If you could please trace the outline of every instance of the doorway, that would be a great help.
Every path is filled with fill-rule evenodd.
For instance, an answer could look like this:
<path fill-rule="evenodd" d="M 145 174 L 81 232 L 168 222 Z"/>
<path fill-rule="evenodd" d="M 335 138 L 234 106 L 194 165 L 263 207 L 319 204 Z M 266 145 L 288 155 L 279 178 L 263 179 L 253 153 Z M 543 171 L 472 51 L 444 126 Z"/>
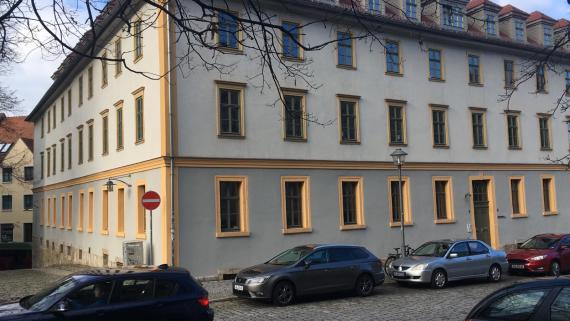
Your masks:
<path fill-rule="evenodd" d="M 491 232 L 489 191 L 489 180 L 474 180 L 472 183 L 472 203 L 474 223 L 475 223 L 474 228 L 476 239 L 480 240 L 492 246 Z"/>

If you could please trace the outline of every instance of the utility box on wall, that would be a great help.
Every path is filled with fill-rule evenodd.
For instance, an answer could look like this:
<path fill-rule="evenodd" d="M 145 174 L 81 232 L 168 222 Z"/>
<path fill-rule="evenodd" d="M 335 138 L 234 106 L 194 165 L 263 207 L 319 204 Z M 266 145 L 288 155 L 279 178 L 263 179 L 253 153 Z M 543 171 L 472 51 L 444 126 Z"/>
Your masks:
<path fill-rule="evenodd" d="M 123 243 L 123 261 L 125 266 L 140 265 L 144 265 L 144 245 L 142 241 L 127 241 Z"/>

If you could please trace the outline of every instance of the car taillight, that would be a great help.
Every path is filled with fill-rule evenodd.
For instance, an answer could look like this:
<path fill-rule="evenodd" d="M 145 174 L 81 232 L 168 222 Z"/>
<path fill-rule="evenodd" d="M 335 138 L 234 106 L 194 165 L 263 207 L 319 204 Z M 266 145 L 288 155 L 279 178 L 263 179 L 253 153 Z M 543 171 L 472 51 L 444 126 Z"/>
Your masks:
<path fill-rule="evenodd" d="M 198 301 L 199 305 L 205 308 L 208 308 L 209 306 L 209 301 L 208 297 L 202 297 L 198 299 Z"/>

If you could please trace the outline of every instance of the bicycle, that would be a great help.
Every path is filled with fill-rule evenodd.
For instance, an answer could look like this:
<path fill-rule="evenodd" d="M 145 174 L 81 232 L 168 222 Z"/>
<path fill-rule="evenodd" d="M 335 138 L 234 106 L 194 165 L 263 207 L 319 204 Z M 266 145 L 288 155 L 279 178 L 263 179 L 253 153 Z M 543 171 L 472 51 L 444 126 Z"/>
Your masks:
<path fill-rule="evenodd" d="M 402 257 L 401 248 L 397 247 L 399 248 L 394 248 L 394 249 L 396 253 L 389 253 L 387 258 L 384 264 L 384 270 L 385 274 L 391 277 L 391 274 L 389 273 L 389 269 L 391 266 L 392 262 Z M 409 256 L 413 251 L 413 250 L 409 245 L 405 245 L 406 256 Z"/>

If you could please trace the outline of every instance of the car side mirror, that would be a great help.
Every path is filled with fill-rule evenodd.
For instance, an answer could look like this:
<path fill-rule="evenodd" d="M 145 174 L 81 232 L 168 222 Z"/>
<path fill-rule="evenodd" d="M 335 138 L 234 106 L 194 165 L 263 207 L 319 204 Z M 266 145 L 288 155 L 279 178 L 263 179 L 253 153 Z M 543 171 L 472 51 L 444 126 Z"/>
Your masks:
<path fill-rule="evenodd" d="M 457 257 L 459 256 L 458 253 L 451 253 L 448 255 L 448 259 L 458 258 Z"/>
<path fill-rule="evenodd" d="M 58 303 L 57 304 L 54 309 L 53 312 L 58 313 L 62 313 L 68 311 L 69 311 L 69 303 L 67 300 L 63 300 Z"/>
<path fill-rule="evenodd" d="M 519 249 L 522 247 L 520 246 L 524 243 L 516 243 L 516 248 Z"/>

